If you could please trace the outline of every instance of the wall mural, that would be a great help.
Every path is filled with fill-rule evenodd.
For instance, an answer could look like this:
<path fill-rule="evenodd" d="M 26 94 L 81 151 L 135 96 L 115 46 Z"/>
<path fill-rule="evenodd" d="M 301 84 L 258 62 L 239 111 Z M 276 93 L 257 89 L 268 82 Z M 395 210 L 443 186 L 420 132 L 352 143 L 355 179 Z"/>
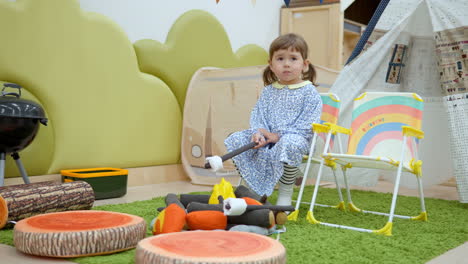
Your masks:
<path fill-rule="evenodd" d="M 291 0 L 284 0 L 285 5 L 286 5 L 288 8 Z M 256 0 L 251 0 L 252 5 L 255 5 L 256 4 Z M 221 0 L 216 0 L 217 5 L 220 1 Z M 323 0 L 320 0 L 320 4 L 322 4 Z"/>

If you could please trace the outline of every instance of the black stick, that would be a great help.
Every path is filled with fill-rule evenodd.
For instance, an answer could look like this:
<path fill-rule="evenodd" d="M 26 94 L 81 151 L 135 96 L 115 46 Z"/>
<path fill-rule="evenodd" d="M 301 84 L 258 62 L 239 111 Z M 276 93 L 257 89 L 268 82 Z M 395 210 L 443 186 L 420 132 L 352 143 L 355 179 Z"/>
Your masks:
<path fill-rule="evenodd" d="M 268 209 L 274 211 L 294 211 L 294 207 L 292 206 L 271 205 L 247 205 L 246 211 L 256 210 L 263 209 Z"/>
<path fill-rule="evenodd" d="M 221 159 L 224 163 L 224 161 L 230 159 L 235 156 L 240 154 L 256 146 L 258 144 L 254 142 L 250 142 L 250 143 L 232 151 L 222 156 Z M 209 163 L 210 162 L 206 162 L 205 166 L 205 170 L 206 169 L 212 168 L 211 167 Z"/>

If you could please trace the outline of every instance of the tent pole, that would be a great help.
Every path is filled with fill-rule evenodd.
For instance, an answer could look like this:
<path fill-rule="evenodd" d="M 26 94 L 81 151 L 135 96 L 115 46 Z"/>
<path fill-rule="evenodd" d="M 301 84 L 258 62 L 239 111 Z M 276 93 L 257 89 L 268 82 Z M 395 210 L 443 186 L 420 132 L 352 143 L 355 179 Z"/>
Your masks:
<path fill-rule="evenodd" d="M 348 59 L 345 65 L 349 64 L 353 59 L 359 55 L 367 42 L 367 41 L 369 37 L 373 31 L 381 15 L 384 11 L 390 0 L 381 0 L 377 8 L 367 26 L 363 34 L 356 45 L 352 53 Z"/>

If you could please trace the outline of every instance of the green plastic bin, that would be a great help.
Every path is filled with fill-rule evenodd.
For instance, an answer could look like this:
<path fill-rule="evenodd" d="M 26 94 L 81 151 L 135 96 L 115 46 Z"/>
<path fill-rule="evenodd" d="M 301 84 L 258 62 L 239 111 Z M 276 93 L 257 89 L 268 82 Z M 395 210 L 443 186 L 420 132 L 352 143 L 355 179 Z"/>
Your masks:
<path fill-rule="evenodd" d="M 96 200 L 120 197 L 125 195 L 127 191 L 127 186 L 128 170 L 115 168 L 90 168 L 84 169 L 61 170 L 62 181 L 65 182 L 80 181 L 84 181 L 90 184 L 94 191 Z"/>

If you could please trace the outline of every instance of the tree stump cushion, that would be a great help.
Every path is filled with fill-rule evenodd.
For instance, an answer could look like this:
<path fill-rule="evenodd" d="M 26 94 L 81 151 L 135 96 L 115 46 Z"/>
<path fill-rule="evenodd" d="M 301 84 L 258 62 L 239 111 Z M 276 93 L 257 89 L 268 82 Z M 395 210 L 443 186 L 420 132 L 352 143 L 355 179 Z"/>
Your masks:
<path fill-rule="evenodd" d="M 113 212 L 88 210 L 86 211 L 72 211 L 43 214 L 24 219 L 18 222 L 14 229 L 14 242 L 15 246 L 19 251 L 32 255 L 64 258 L 71 257 L 102 255 L 127 250 L 135 247 L 139 241 L 145 237 L 146 229 L 146 224 L 143 218 L 128 214 Z"/>
<path fill-rule="evenodd" d="M 282 263 L 286 263 L 285 247 L 279 242 L 266 236 L 244 232 L 220 231 L 189 231 L 187 232 L 171 233 L 150 237 L 140 241 L 137 246 L 136 253 L 136 264 L 176 263 L 182 264 L 211 263 L 241 263 L 245 264 L 254 263 L 258 264 L 265 263 L 271 264 Z"/>

